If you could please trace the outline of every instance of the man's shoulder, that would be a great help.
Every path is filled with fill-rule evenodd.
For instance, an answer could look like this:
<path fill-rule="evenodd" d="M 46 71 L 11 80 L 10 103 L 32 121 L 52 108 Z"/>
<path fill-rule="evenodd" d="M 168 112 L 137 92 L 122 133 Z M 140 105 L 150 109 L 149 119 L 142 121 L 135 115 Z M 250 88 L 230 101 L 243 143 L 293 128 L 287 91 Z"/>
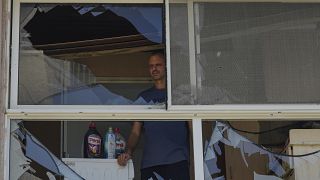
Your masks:
<path fill-rule="evenodd" d="M 154 101 L 152 102 L 156 103 L 161 103 L 165 101 L 166 97 L 166 90 L 164 89 L 160 89 L 162 90 L 156 89 L 154 86 L 150 88 L 145 90 L 138 95 L 138 98 L 142 97 L 146 102 Z"/>
<path fill-rule="evenodd" d="M 147 89 L 142 91 L 140 94 L 143 94 L 153 92 L 155 88 L 153 86 Z"/>
<path fill-rule="evenodd" d="M 154 91 L 154 87 L 151 87 L 139 93 L 138 97 L 142 97 L 151 93 Z"/>

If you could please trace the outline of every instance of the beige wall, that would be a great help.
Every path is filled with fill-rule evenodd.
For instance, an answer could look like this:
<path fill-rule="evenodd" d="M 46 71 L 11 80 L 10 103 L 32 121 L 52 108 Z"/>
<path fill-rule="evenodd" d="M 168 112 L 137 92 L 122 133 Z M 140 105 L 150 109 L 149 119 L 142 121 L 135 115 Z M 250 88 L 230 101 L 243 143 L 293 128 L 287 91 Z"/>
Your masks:
<path fill-rule="evenodd" d="M 6 0 L 1 0 L 0 7 L 0 17 L 1 21 L 0 26 L 0 37 L 1 41 L 0 50 L 0 179 L 4 179 L 4 151 L 5 129 L 4 127 L 5 123 L 5 113 L 6 103 L 5 98 L 6 100 L 7 80 L 7 74 L 6 70 L 8 65 L 7 62 L 7 53 L 6 55 L 7 50 L 5 45 L 7 41 L 6 36 L 7 19 L 9 18 L 9 14 L 6 10 L 7 5 L 8 1 Z"/>

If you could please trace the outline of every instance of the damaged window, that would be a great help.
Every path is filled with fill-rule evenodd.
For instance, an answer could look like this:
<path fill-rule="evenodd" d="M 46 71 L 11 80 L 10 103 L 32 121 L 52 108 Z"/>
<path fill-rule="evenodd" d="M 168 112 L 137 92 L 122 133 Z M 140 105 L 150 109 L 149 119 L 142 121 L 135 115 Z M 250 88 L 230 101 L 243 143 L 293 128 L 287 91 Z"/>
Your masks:
<path fill-rule="evenodd" d="M 303 179 L 307 177 L 310 179 L 317 179 L 318 175 L 318 171 L 315 165 L 320 163 L 320 153 L 316 138 L 313 133 L 318 133 L 319 123 L 315 122 L 298 121 L 292 122 L 265 122 L 261 121 L 247 122 L 215 121 L 203 121 L 204 151 L 204 172 L 205 180 L 226 180 L 237 179 L 260 180 L 275 180 L 298 179 Z"/>
<path fill-rule="evenodd" d="M 193 4 L 193 14 L 188 13 L 188 4 L 170 1 L 170 31 L 172 90 L 172 105 L 204 105 L 227 104 L 273 104 L 320 103 L 320 86 L 318 82 L 320 77 L 319 44 L 320 38 L 319 29 L 320 5 L 313 3 L 293 3 L 229 2 L 206 2 Z M 190 31 L 190 27 L 194 27 L 194 33 Z M 194 19 L 191 23 L 192 14 Z"/>
<path fill-rule="evenodd" d="M 47 145 L 51 146 L 51 151 L 37 139 L 40 137 L 37 137 L 31 133 L 28 129 L 24 127 L 23 121 L 17 120 L 11 120 L 10 147 L 10 179 L 14 180 L 21 179 L 35 179 L 33 180 L 42 179 L 51 179 L 49 180 L 61 179 L 63 176 L 69 179 L 80 180 L 85 180 L 80 175 L 73 170 L 60 159 L 59 153 L 57 150 L 60 146 L 59 141 L 51 141 L 53 142 L 46 141 Z M 56 140 L 60 137 L 58 136 L 54 137 L 45 137 L 51 140 L 56 138 Z M 53 130 L 51 135 L 56 135 Z"/>
<path fill-rule="evenodd" d="M 148 102 L 144 99 L 138 98 L 138 94 L 144 90 L 153 86 L 148 69 L 148 57 L 155 52 L 165 53 L 163 31 L 163 4 L 44 4 L 22 3 L 20 9 L 19 67 L 18 96 L 18 105 L 136 105 L 155 104 L 155 102 Z"/>
<path fill-rule="evenodd" d="M 170 137 L 172 141 L 168 142 L 172 147 L 165 146 L 166 149 L 173 149 L 177 148 L 184 153 L 191 159 L 193 150 L 191 141 L 192 137 L 186 132 L 181 135 L 174 136 L 173 130 L 181 129 L 183 123 L 186 127 L 188 122 L 178 121 L 171 121 L 171 126 L 165 125 L 164 120 L 143 121 L 144 126 L 149 126 L 149 128 L 144 129 L 132 155 L 126 166 L 119 166 L 116 159 L 117 155 L 124 152 L 118 151 L 120 147 L 126 149 L 128 145 L 128 138 L 130 135 L 132 123 L 125 120 L 101 120 L 97 121 L 87 120 L 65 120 L 49 121 L 45 119 L 29 120 L 20 120 L 12 119 L 10 122 L 10 175 L 10 180 L 19 180 L 30 179 L 35 180 L 39 179 L 62 180 L 80 180 L 85 179 L 90 180 L 122 180 L 126 179 L 137 180 L 141 179 L 141 169 L 143 169 L 143 163 L 146 163 L 145 156 L 149 149 L 145 146 L 150 144 L 150 140 L 156 143 L 152 145 L 163 145 L 163 139 Z M 115 147 L 115 157 L 108 157 L 108 149 L 112 147 L 105 146 L 106 142 L 105 140 L 111 128 L 116 136 L 118 132 L 121 136 L 122 142 L 116 140 L 115 144 L 121 145 Z M 153 136 L 154 139 L 146 135 L 156 126 L 167 126 L 166 131 L 161 133 L 157 131 L 160 136 Z M 165 177 L 161 172 L 155 172 L 153 179 L 158 180 Z M 100 145 L 95 146 L 87 139 L 92 139 L 99 140 L 98 136 L 100 136 Z M 193 168 L 193 161 L 190 161 L 190 175 L 192 180 Z M 166 152 L 153 152 L 161 157 Z M 174 145 L 178 140 L 179 146 Z M 176 149 L 175 155 L 180 153 Z M 94 152 L 96 156 L 89 156 Z M 185 144 L 187 149 L 182 149 Z M 92 138 L 87 138 L 93 134 Z M 180 141 L 182 138 L 185 142 Z M 91 131 L 95 128 L 95 132 Z M 89 151 L 88 149 L 95 151 Z"/>
<path fill-rule="evenodd" d="M 10 153 L 10 180 L 27 179 L 48 179 L 52 180 L 59 179 L 77 180 L 88 179 L 122 179 L 125 177 L 132 180 L 134 176 L 139 177 L 141 154 L 141 149 L 143 144 L 139 143 L 134 158 L 124 167 L 120 167 L 117 163 L 116 159 L 103 158 L 104 150 L 101 151 L 99 157 L 91 158 L 85 157 L 84 146 L 86 134 L 89 130 L 90 121 L 50 121 L 35 121 L 11 120 Z M 119 128 L 122 136 L 127 140 L 131 126 L 130 122 L 99 121 L 95 122 L 96 128 L 104 140 L 107 131 L 109 127 L 115 128 Z M 133 161 L 134 163 L 135 170 L 133 167 Z M 47 127 L 50 127 L 49 132 Z M 103 149 L 105 147 L 99 146 Z"/>

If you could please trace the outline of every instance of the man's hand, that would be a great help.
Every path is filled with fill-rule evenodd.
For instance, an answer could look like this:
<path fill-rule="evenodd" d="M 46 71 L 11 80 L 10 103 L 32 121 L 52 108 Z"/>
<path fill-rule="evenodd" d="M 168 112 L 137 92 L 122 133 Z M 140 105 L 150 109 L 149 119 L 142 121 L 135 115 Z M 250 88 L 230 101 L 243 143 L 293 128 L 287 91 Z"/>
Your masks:
<path fill-rule="evenodd" d="M 127 148 L 126 152 L 120 155 L 119 156 L 117 160 L 118 164 L 121 166 L 126 166 L 127 163 L 130 158 L 131 160 L 131 156 L 134 151 L 135 148 L 139 140 L 139 139 L 141 132 L 142 126 L 142 122 L 133 122 L 132 129 L 131 127 L 131 132 L 128 139 Z"/>
<path fill-rule="evenodd" d="M 130 158 L 131 160 L 131 155 L 128 153 L 124 153 L 120 155 L 119 154 L 117 161 L 120 166 L 126 166 L 127 163 Z"/>

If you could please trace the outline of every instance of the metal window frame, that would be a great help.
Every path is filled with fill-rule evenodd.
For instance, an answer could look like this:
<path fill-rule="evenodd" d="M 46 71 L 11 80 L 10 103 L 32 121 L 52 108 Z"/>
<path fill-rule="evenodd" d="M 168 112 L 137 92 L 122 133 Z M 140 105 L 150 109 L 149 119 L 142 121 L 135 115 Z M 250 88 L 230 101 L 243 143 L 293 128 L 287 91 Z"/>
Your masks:
<path fill-rule="evenodd" d="M 10 127 L 10 117 L 9 119 L 6 115 L 5 118 L 5 123 L 4 131 L 5 129 L 4 146 L 4 152 L 3 150 L 4 160 L 3 164 L 4 170 L 4 179 L 9 179 L 10 175 Z"/>
<path fill-rule="evenodd" d="M 86 0 L 17 0 L 18 1 L 21 3 L 85 3 L 89 4 L 100 3 L 118 3 L 116 4 L 122 3 L 129 4 L 133 3 L 133 4 L 137 3 L 141 4 L 139 3 L 163 3 L 163 0 L 94 0 L 90 1 Z M 16 0 L 12 0 L 15 1 L 17 1 Z"/>
<path fill-rule="evenodd" d="M 168 110 L 162 109 L 158 107 L 134 106 L 107 106 L 98 106 L 94 105 L 90 106 L 82 105 L 63 105 L 59 106 L 53 105 L 17 105 L 17 98 L 18 86 L 17 82 L 18 78 L 17 74 L 18 66 L 17 61 L 18 59 L 19 37 L 13 36 L 12 42 L 11 73 L 11 91 L 10 89 L 11 96 L 10 101 L 11 105 L 6 114 L 6 120 L 5 154 L 7 158 L 5 161 L 5 178 L 9 180 L 10 124 L 11 120 L 17 119 L 26 120 L 48 120 L 52 121 L 69 120 L 81 121 L 94 119 L 99 121 L 106 120 L 124 120 L 128 121 L 141 120 L 181 120 L 192 119 L 193 129 L 194 166 L 195 176 L 196 180 L 204 180 L 203 161 L 202 134 L 202 119 L 250 120 L 309 120 L 320 120 L 320 105 L 314 104 L 279 104 L 235 105 L 172 105 L 170 49 L 169 6 L 169 0 L 165 0 L 166 45 L 167 53 L 167 70 Z M 87 0 L 13 0 L 12 34 L 19 35 L 19 13 L 20 3 L 116 3 L 134 3 L 138 2 L 147 3 L 163 3 L 158 0 L 137 0 L 133 1 L 123 0 L 95 0 L 91 2 Z M 188 14 L 194 15 L 192 6 L 196 2 L 222 2 L 219 0 L 185 0 L 190 5 Z M 192 43 L 195 48 L 194 21 L 190 21 L 189 28 L 193 29 L 193 35 L 189 33 L 189 43 Z M 223 0 L 223 2 L 243 2 L 242 0 Z M 283 1 L 286 2 L 302 2 L 298 0 Z M 281 2 L 277 0 L 271 0 L 267 2 Z M 194 53 L 192 61 L 195 62 L 195 53 Z M 320 2 L 320 0 L 313 0 L 312 2 Z M 257 2 L 253 0 L 245 2 Z M 190 47 L 190 51 L 196 51 Z M 172 0 L 175 2 L 180 2 L 177 0 Z M 197 80 L 193 76 L 192 80 Z"/>

